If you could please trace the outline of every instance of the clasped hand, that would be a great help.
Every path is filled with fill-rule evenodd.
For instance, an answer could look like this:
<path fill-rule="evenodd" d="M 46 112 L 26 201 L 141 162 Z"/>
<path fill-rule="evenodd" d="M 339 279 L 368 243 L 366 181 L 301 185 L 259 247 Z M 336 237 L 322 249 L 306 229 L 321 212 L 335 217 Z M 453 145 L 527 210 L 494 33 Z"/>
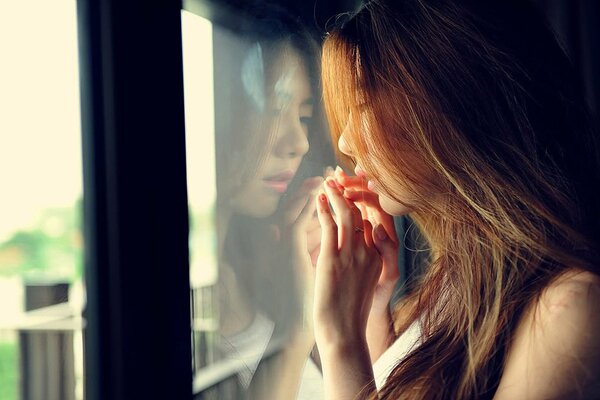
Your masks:
<path fill-rule="evenodd" d="M 368 191 L 360 178 L 346 176 L 342 173 L 337 173 L 335 178 L 327 178 L 324 185 L 325 191 L 316 198 L 318 217 L 321 227 L 321 247 L 316 267 L 314 308 L 315 338 L 320 349 L 330 345 L 350 345 L 367 342 L 367 324 L 370 318 L 381 318 L 389 322 L 389 312 L 387 305 L 398 277 L 396 262 L 397 258 L 397 241 L 391 217 L 383 212 L 379 206 L 377 196 L 372 192 Z M 375 299 L 386 306 L 374 304 Z M 353 195 L 357 198 L 351 201 Z"/>

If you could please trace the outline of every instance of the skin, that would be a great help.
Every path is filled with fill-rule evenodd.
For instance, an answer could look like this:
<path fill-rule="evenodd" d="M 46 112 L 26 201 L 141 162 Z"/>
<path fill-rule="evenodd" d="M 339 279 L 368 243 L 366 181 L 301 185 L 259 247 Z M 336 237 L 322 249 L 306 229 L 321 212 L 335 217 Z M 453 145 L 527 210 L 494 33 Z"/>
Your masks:
<path fill-rule="evenodd" d="M 274 219 L 275 223 L 273 240 L 278 241 L 283 237 L 298 243 L 299 230 L 311 230 L 310 251 L 314 251 L 319 236 L 318 224 L 315 217 L 311 225 L 308 220 L 300 218 L 304 205 L 313 198 L 316 187 L 322 182 L 322 178 L 314 177 L 306 180 L 297 192 L 293 194 L 280 206 L 283 194 L 269 186 L 265 178 L 287 171 L 291 175 L 295 175 L 304 156 L 309 150 L 307 121 L 313 116 L 313 102 L 309 78 L 304 62 L 298 53 L 290 48 L 284 48 L 272 66 L 271 71 L 266 81 L 267 87 L 273 88 L 268 94 L 266 109 L 267 126 L 272 126 L 272 146 L 268 149 L 258 170 L 233 196 L 230 202 L 220 205 L 218 212 L 219 254 L 223 254 L 223 245 L 230 219 L 234 213 L 257 218 L 263 218 L 271 216 L 280 208 Z M 255 314 L 251 302 L 238 283 L 230 265 L 223 264 L 221 268 L 221 278 L 230 293 L 230 310 L 221 315 L 232 315 L 234 318 L 224 318 L 222 322 L 221 333 L 227 337 L 241 331 L 251 323 Z M 282 232 L 295 234 L 284 236 Z M 292 255 L 293 259 L 303 256 Z M 291 250 L 297 250 L 295 244 Z"/>
<path fill-rule="evenodd" d="M 364 181 L 356 182 L 359 188 L 367 189 L 368 192 L 377 194 L 379 207 L 388 214 L 399 216 L 408 214 L 411 210 L 406 205 L 398 203 L 398 202 L 391 198 L 381 191 L 376 180 L 372 179 Z M 347 155 L 352 153 L 345 139 L 343 133 L 338 140 L 338 147 L 341 152 Z M 358 165 L 355 172 L 358 177 L 365 177 L 364 173 Z M 371 203 L 375 206 L 374 202 Z M 356 185 L 352 186 L 356 188 Z M 402 193 L 401 189 L 399 193 Z"/>
<path fill-rule="evenodd" d="M 266 178 L 282 172 L 288 172 L 295 175 L 305 154 L 309 150 L 307 122 L 313 117 L 314 108 L 309 77 L 304 62 L 294 50 L 286 49 L 273 65 L 273 71 L 279 72 L 267 77 L 267 87 L 273 88 L 269 94 L 266 106 L 266 113 L 267 125 L 272 127 L 274 131 L 273 143 L 257 172 L 234 196 L 231 202 L 231 208 L 240 214 L 260 218 L 272 215 L 277 208 L 283 193 L 274 190 L 265 182 Z"/>
<path fill-rule="evenodd" d="M 356 399 L 365 388 L 367 392 L 374 392 L 372 363 L 391 343 L 389 333 L 369 337 L 369 323 L 382 318 L 381 305 L 390 300 L 391 291 L 382 291 L 379 299 L 376 293 L 388 276 L 394 279 L 390 267 L 386 272 L 386 260 L 397 247 L 389 236 L 381 220 L 388 210 L 402 216 L 407 210 L 401 205 L 377 193 L 377 186 L 365 184 L 369 180 L 367 176 L 348 177 L 338 171 L 334 185 L 329 178 L 316 202 L 322 230 L 322 246 L 316 269 L 314 314 L 316 343 L 321 354 L 326 400 Z M 572 269 L 545 289 L 539 302 L 533 304 L 517 326 L 514 340 L 508 352 L 506 363 L 495 399 L 579 399 L 600 398 L 600 345 L 597 340 L 600 333 L 600 278 L 593 274 Z M 352 156 L 341 138 L 340 151 Z M 363 229 L 364 233 L 355 231 L 357 226 Z M 374 220 L 376 214 L 381 221 Z"/>
<path fill-rule="evenodd" d="M 256 271 L 260 274 L 274 274 L 273 268 L 281 266 L 281 260 L 290 260 L 302 293 L 306 294 L 307 310 L 312 310 L 314 267 L 319 250 L 321 237 L 320 226 L 316 216 L 314 199 L 318 188 L 323 182 L 323 177 L 312 177 L 305 180 L 296 191 L 287 195 L 270 187 L 264 179 L 284 171 L 294 176 L 309 148 L 308 135 L 308 124 L 313 116 L 314 109 L 309 76 L 304 61 L 294 49 L 287 47 L 282 49 L 281 55 L 268 70 L 275 71 L 267 77 L 266 86 L 273 89 L 268 93 L 265 116 L 267 125 L 272 127 L 272 142 L 258 170 L 226 204 L 222 204 L 218 212 L 219 236 L 219 254 L 223 253 L 224 240 L 231 216 L 235 213 L 256 218 L 268 218 L 272 223 L 270 234 L 257 241 L 269 251 L 260 252 L 266 259 L 257 260 Z M 311 325 L 302 328 L 303 321 L 299 321 L 300 326 L 280 353 L 279 368 L 282 372 L 273 385 L 259 385 L 254 388 L 253 398 L 293 398 L 297 391 L 304 362 L 315 343 Z M 222 318 L 220 330 L 225 337 L 241 332 L 251 324 L 257 312 L 249 295 L 244 289 L 230 265 L 223 263 L 220 267 L 220 278 L 227 289 L 227 309 L 220 314 L 229 318 Z M 303 320 L 312 322 L 312 315 L 305 315 Z"/>

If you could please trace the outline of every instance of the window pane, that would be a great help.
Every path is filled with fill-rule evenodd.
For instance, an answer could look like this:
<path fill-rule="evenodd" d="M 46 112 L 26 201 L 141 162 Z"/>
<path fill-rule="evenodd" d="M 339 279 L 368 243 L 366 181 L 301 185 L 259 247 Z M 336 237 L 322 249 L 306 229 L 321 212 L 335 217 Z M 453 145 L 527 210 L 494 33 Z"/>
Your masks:
<path fill-rule="evenodd" d="M 313 35 L 292 16 L 281 10 L 265 8 L 243 16 L 233 14 L 212 22 L 185 11 L 182 15 L 183 33 L 187 155 L 191 227 L 190 236 L 195 390 L 210 398 L 294 398 L 301 383 L 300 398 L 308 398 L 318 390 L 319 372 L 312 361 L 306 364 L 312 347 L 310 291 L 306 288 L 318 250 L 315 239 L 320 237 L 314 206 L 314 196 L 328 165 L 332 165 L 333 156 L 324 123 L 318 79 L 318 44 Z"/>
<path fill-rule="evenodd" d="M 82 171 L 81 164 L 79 85 L 77 51 L 76 0 L 33 1 L 22 2 L 0 2 L 0 183 L 2 190 L 2 204 L 0 208 L 0 382 L 0 399 L 35 398 L 83 399 L 81 325 L 83 245 L 81 233 Z"/>

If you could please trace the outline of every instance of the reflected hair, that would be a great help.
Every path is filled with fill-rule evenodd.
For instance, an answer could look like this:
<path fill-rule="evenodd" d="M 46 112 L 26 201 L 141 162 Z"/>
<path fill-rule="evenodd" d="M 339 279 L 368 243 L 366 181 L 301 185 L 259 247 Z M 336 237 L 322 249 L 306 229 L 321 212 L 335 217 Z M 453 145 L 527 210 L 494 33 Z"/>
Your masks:
<path fill-rule="evenodd" d="M 280 6 L 263 2 L 251 2 L 246 5 L 248 12 L 229 33 L 235 37 L 235 43 L 231 48 L 230 61 L 233 65 L 233 75 L 222 82 L 227 87 L 219 88 L 230 94 L 227 113 L 217 114 L 217 124 L 221 127 L 216 135 L 217 147 L 217 161 L 221 170 L 221 176 L 227 180 L 235 175 L 237 182 L 230 188 L 223 191 L 223 199 L 231 198 L 231 191 L 235 192 L 259 170 L 274 141 L 279 123 L 269 118 L 266 101 L 274 88 L 268 86 L 268 77 L 275 73 L 273 69 L 280 58 L 290 57 L 292 53 L 298 56 L 308 74 L 312 92 L 316 101 L 320 90 L 318 82 L 320 74 L 318 59 L 320 49 L 312 32 L 297 18 Z M 320 132 L 320 125 L 316 124 L 309 132 L 309 135 Z M 315 121 L 319 121 L 319 107 L 315 104 Z M 311 156 L 310 151 L 304 158 Z M 216 74 L 224 72 L 216 70 Z"/>
<path fill-rule="evenodd" d="M 334 143 L 342 133 L 356 161 L 389 197 L 412 208 L 411 216 L 426 239 L 430 254 L 426 271 L 414 291 L 394 306 L 393 318 L 397 335 L 416 320 L 421 326 L 423 344 L 398 363 L 379 394 L 380 398 L 441 399 L 492 398 L 497 388 L 509 346 L 523 312 L 538 301 L 545 288 L 571 268 L 598 273 L 599 200 L 596 189 L 600 183 L 598 145 L 570 64 L 534 7 L 524 0 L 427 0 L 382 1 L 369 1 L 326 36 L 322 58 L 322 77 L 326 112 Z"/>

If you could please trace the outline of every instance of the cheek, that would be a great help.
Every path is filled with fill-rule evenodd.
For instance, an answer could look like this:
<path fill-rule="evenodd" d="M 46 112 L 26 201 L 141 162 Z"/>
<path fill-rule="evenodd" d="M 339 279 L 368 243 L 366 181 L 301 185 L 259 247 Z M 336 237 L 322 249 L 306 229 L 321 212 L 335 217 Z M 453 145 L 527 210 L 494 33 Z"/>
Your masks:
<path fill-rule="evenodd" d="M 398 216 L 406 215 L 411 211 L 408 207 L 384 195 L 380 195 L 380 202 L 382 209 L 386 212 L 391 215 Z"/>

